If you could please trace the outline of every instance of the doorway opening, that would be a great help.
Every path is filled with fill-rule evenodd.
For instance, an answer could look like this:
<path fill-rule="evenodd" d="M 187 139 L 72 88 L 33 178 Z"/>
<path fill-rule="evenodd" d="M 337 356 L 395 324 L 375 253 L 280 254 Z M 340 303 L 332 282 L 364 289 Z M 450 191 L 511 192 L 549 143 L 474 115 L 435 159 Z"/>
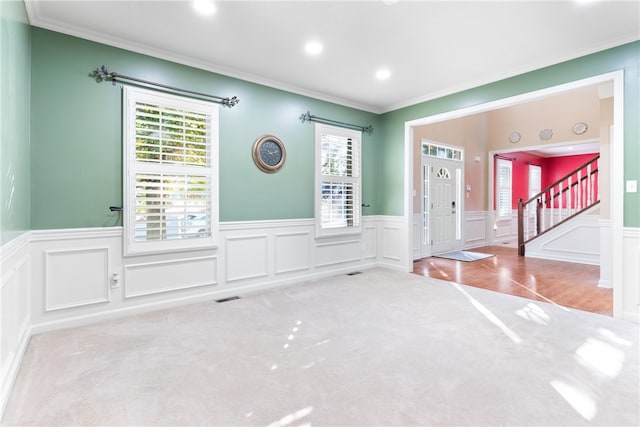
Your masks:
<path fill-rule="evenodd" d="M 608 159 L 602 159 L 608 169 L 608 182 L 601 184 L 602 192 L 609 200 L 607 225 L 608 231 L 601 234 L 602 260 L 607 266 L 608 281 L 613 286 L 613 317 L 622 317 L 623 298 L 622 291 L 623 215 L 623 179 L 622 168 L 614 166 L 623 164 L 623 91 L 623 71 L 617 71 L 520 95 L 405 122 L 405 202 L 404 213 L 406 226 L 406 271 L 413 271 L 414 247 L 414 240 L 419 237 L 413 231 L 416 218 L 414 208 L 414 196 L 420 188 L 415 185 L 415 169 L 422 170 L 420 161 L 416 159 L 415 139 L 421 126 L 442 123 L 504 108 L 523 104 L 567 93 L 595 85 L 607 85 L 611 87 L 612 121 L 609 134 Z M 485 224 L 481 229 L 484 245 L 492 243 L 493 224 L 492 220 L 493 210 L 488 205 L 493 199 L 493 176 L 488 172 L 490 161 L 490 149 L 486 149 L 481 153 L 466 153 L 474 162 L 485 166 L 484 178 L 465 183 L 472 185 L 474 189 L 480 188 L 479 193 L 484 193 L 482 199 L 486 206 L 484 211 L 465 212 L 463 216 L 462 241 L 465 248 L 475 237 L 470 235 L 468 224 L 472 221 Z M 548 136 L 548 130 L 540 133 L 540 138 Z M 512 142 L 520 140 L 514 136 Z M 464 167 L 469 168 L 469 160 Z M 468 185 L 464 185 L 466 194 Z M 506 135 L 511 140 L 512 135 Z"/>

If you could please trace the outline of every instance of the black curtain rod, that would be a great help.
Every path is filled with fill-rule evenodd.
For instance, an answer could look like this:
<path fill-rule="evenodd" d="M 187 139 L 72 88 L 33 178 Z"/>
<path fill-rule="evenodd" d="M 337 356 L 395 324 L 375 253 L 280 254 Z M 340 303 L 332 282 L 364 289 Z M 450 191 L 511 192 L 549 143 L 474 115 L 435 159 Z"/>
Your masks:
<path fill-rule="evenodd" d="M 324 118 L 312 115 L 308 110 L 306 114 L 301 114 L 299 118 L 303 123 L 307 122 L 315 122 L 327 124 L 332 124 L 347 128 L 359 130 L 365 132 L 370 135 L 373 133 L 373 127 L 374 126 L 370 125 L 366 127 L 362 126 L 338 121 Z"/>
<path fill-rule="evenodd" d="M 167 91 L 177 93 L 184 93 L 218 103 L 228 107 L 232 107 L 239 103 L 239 99 L 235 96 L 231 97 L 222 97 L 184 89 L 178 88 L 144 80 L 138 78 L 127 76 L 114 72 L 109 72 L 103 64 L 88 75 L 94 79 L 99 83 L 103 81 L 111 81 L 114 86 L 117 82 L 133 84 L 138 86 L 158 88 Z"/>

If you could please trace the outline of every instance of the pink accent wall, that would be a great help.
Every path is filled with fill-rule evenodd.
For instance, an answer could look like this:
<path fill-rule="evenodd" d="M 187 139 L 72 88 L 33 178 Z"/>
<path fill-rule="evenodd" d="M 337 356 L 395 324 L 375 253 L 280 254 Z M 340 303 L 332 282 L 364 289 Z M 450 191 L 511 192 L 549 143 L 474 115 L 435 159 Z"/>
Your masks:
<path fill-rule="evenodd" d="M 556 181 L 583 164 L 596 157 L 600 153 L 594 153 L 590 154 L 585 154 L 572 156 L 554 157 L 544 158 L 542 168 L 542 188 L 545 188 Z"/>
<path fill-rule="evenodd" d="M 554 183 L 590 160 L 598 156 L 598 153 L 571 156 L 553 157 L 544 159 L 542 178 L 542 187 L 545 188 Z M 587 195 L 587 181 L 583 181 L 583 184 L 579 187 L 573 186 L 570 195 L 565 194 L 563 195 L 562 205 L 556 197 L 553 203 L 553 208 L 566 207 L 567 203 L 574 208 L 585 206 Z M 594 177 L 592 197 L 598 198 L 598 180 L 597 173 Z M 582 199 L 580 206 L 577 205 L 577 196 L 578 188 L 581 188 L 580 198 Z M 573 174 L 571 178 L 573 185 L 579 180 L 577 174 Z M 597 169 L 598 161 L 591 164 L 592 171 Z M 582 170 L 580 174 L 583 179 L 586 175 L 586 171 Z M 569 185 L 566 180 L 563 184 L 563 189 Z M 556 188 L 555 190 L 556 194 L 560 191 Z M 551 203 L 546 206 L 551 207 Z M 567 202 L 567 196 L 570 198 Z"/>
<path fill-rule="evenodd" d="M 537 165 L 542 167 L 542 172 L 543 176 L 542 180 L 544 189 L 544 177 L 545 169 L 543 165 L 544 158 L 525 152 L 521 152 L 517 153 L 510 153 L 500 156 L 505 159 L 516 159 L 512 161 L 512 209 L 517 209 L 519 197 L 522 197 L 525 202 L 528 198 L 528 168 L 529 164 Z M 496 161 L 497 158 L 494 158 L 494 183 L 498 182 L 495 175 L 497 170 Z M 495 194 L 497 194 L 494 187 L 494 211 L 496 208 Z"/>
<path fill-rule="evenodd" d="M 541 185 L 543 189 L 598 155 L 598 153 L 546 158 L 524 152 L 510 153 L 500 156 L 503 158 L 509 158 L 514 159 L 512 162 L 512 171 L 513 175 L 512 180 L 512 209 L 517 209 L 519 197 L 526 201 L 529 195 L 528 186 L 528 167 L 530 164 L 541 166 Z M 494 159 L 494 186 L 496 182 L 496 159 Z M 494 187 L 494 198 L 493 209 L 496 210 L 496 203 L 495 196 L 496 192 Z M 592 167 L 597 167 L 597 161 Z"/>

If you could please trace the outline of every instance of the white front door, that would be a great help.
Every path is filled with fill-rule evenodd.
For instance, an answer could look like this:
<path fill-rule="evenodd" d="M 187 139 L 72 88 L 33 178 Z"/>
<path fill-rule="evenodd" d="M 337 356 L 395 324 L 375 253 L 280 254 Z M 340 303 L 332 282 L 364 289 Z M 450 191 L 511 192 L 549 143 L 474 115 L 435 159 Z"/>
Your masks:
<path fill-rule="evenodd" d="M 461 248 L 461 225 L 462 201 L 460 196 L 461 192 L 461 162 L 444 159 L 431 159 L 429 186 L 431 195 L 430 227 L 431 235 L 431 254 L 437 254 Z"/>

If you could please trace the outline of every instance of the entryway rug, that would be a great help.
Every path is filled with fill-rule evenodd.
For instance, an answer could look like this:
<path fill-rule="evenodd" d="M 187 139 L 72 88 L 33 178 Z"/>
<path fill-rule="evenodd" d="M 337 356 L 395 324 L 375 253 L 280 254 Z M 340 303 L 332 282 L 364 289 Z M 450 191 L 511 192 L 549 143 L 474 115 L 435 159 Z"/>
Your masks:
<path fill-rule="evenodd" d="M 435 257 L 456 260 L 460 261 L 469 262 L 487 258 L 495 256 L 494 254 L 490 254 L 474 252 L 466 251 L 454 251 L 445 253 L 433 255 Z"/>

